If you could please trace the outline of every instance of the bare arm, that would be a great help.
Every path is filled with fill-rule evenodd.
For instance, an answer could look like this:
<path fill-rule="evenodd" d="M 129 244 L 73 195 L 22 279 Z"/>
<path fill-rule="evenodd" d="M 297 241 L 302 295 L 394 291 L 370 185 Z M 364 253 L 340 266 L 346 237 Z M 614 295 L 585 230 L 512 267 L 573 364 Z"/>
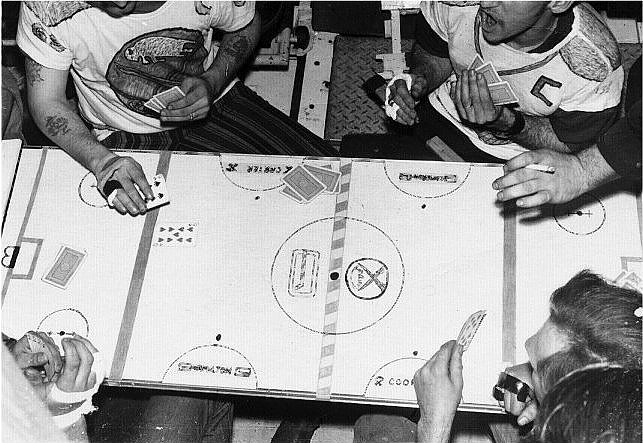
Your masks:
<path fill-rule="evenodd" d="M 69 72 L 47 68 L 39 64 L 27 56 L 25 63 L 29 107 L 34 121 L 42 132 L 83 166 L 97 175 L 104 163 L 115 156 L 91 134 L 75 110 L 68 102 L 65 96 L 65 89 Z"/>
<path fill-rule="evenodd" d="M 516 204 L 520 207 L 533 207 L 548 203 L 558 204 L 567 202 L 597 187 L 619 178 L 617 174 L 602 156 L 596 145 L 592 146 L 576 154 L 568 154 L 545 149 L 525 152 L 507 162 L 504 168 L 505 175 L 494 181 L 493 188 L 498 190 L 498 201 L 517 199 Z M 545 173 L 525 168 L 530 164 L 540 164 L 554 167 L 556 172 L 552 174 Z"/>
<path fill-rule="evenodd" d="M 210 67 L 200 77 L 187 77 L 182 81 L 180 89 L 187 95 L 169 104 L 167 109 L 161 110 L 161 122 L 179 122 L 189 120 L 206 118 L 209 114 L 214 101 L 250 58 L 259 42 L 261 19 L 256 13 L 253 19 L 246 27 L 236 31 L 226 33 L 223 37 L 218 51 Z"/>
<path fill-rule="evenodd" d="M 203 75 L 215 91 L 220 91 L 236 76 L 239 71 L 248 61 L 253 54 L 260 38 L 261 18 L 256 12 L 253 20 L 246 26 L 242 29 L 224 34 L 218 51 L 212 64 Z"/>
<path fill-rule="evenodd" d="M 434 90 L 448 79 L 453 71 L 450 59 L 446 58 L 438 57 L 429 53 L 423 49 L 421 45 L 414 43 L 411 58 L 411 73 L 423 76 L 426 81 L 426 89 L 424 92 L 425 95 Z"/>
<path fill-rule="evenodd" d="M 25 64 L 28 89 L 28 101 L 30 110 L 35 123 L 45 135 L 82 165 L 94 173 L 102 191 L 106 181 L 112 178 L 119 182 L 122 188 L 117 191 L 114 206 L 119 212 L 137 215 L 146 212 L 145 202 L 134 185 L 149 199 L 154 197 L 140 165 L 130 157 L 117 156 L 100 143 L 89 131 L 74 108 L 70 105 L 65 96 L 65 89 L 69 72 L 44 67 L 27 56 Z"/>

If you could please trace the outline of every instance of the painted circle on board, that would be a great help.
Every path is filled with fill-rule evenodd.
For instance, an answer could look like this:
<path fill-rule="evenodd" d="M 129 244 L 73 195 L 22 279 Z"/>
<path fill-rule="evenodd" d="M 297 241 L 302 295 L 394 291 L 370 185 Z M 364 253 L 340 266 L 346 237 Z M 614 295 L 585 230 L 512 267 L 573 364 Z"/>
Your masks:
<path fill-rule="evenodd" d="M 173 361 L 166 370 L 162 378 L 162 383 L 213 386 L 242 389 L 257 389 L 257 375 L 255 369 L 246 357 L 238 351 L 232 348 L 218 344 L 210 344 L 195 347 L 182 354 Z"/>
<path fill-rule="evenodd" d="M 599 230 L 604 224 L 606 220 L 606 211 L 604 205 L 598 198 L 591 194 L 587 193 L 568 203 L 553 206 L 553 215 L 555 220 L 559 227 L 568 232 L 575 235 L 590 235 Z"/>
<path fill-rule="evenodd" d="M 416 401 L 416 396 L 413 379 L 416 371 L 423 366 L 426 360 L 418 357 L 409 357 L 394 360 L 380 367 L 371 377 L 364 390 L 363 397 L 379 399 Z"/>
<path fill-rule="evenodd" d="M 446 196 L 455 192 L 461 188 L 470 176 L 473 165 L 465 163 L 434 162 L 430 163 L 417 162 L 411 166 L 409 162 L 391 161 L 386 161 L 383 168 L 390 183 L 400 191 L 408 195 L 419 198 L 437 198 Z"/>
<path fill-rule="evenodd" d="M 84 337 L 89 337 L 89 324 L 85 316 L 79 310 L 71 308 L 67 308 L 52 312 L 44 318 L 40 322 L 36 329 L 37 331 L 44 332 L 50 336 L 58 347 L 63 353 L 62 339 L 75 333 Z"/>
<path fill-rule="evenodd" d="M 348 289 L 352 295 L 360 299 L 367 300 L 371 300 L 379 298 L 386 292 L 389 281 L 389 273 L 387 265 L 380 260 L 369 258 L 362 258 L 354 261 L 348 266 L 345 275 L 345 281 Z"/>
<path fill-rule="evenodd" d="M 252 156 L 236 154 L 227 154 L 221 153 L 219 157 L 221 168 L 224 175 L 232 184 L 242 189 L 250 191 L 267 191 L 279 188 L 284 185 L 282 178 L 297 165 L 302 164 L 302 160 L 292 157 L 270 156 Z"/>
<path fill-rule="evenodd" d="M 89 206 L 97 208 L 103 208 L 108 207 L 108 203 L 98 190 L 96 178 L 93 173 L 89 172 L 81 179 L 78 188 L 78 193 L 82 202 Z"/>
<path fill-rule="evenodd" d="M 338 224 L 345 233 L 344 241 L 335 241 L 336 246 L 343 245 L 343 250 L 331 250 L 335 218 L 324 218 L 310 223 L 293 232 L 281 245 L 274 258 L 270 274 L 273 294 L 276 302 L 287 317 L 300 326 L 313 332 L 322 333 L 324 328 L 325 313 L 336 305 L 332 302 L 327 304 L 327 292 L 335 287 L 339 289 L 337 323 L 334 334 L 348 334 L 369 328 L 389 314 L 398 301 L 403 289 L 405 270 L 402 256 L 394 241 L 378 227 L 362 220 L 344 217 Z M 342 258 L 342 269 L 336 271 L 338 253 Z M 331 255 L 334 259 L 331 270 Z"/>

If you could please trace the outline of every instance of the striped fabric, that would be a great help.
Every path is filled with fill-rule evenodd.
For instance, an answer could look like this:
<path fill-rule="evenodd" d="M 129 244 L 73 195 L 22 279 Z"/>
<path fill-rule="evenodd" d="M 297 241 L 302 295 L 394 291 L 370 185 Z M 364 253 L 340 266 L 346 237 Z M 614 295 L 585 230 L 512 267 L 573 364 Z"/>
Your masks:
<path fill-rule="evenodd" d="M 239 82 L 223 97 L 213 105 L 213 109 L 207 119 L 184 125 L 175 129 L 153 134 L 134 134 L 121 131 L 112 134 L 103 141 L 104 145 L 111 149 L 150 150 L 165 150 L 259 154 L 317 156 L 337 156 L 338 152 L 326 142 L 272 106 L 242 83 Z"/>

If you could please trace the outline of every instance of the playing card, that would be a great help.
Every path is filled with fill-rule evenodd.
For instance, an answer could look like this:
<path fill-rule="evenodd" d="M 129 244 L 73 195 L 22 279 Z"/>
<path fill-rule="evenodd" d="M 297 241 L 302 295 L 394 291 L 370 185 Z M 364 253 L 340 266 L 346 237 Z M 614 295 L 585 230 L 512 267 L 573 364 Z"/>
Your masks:
<path fill-rule="evenodd" d="M 476 69 L 483 65 L 484 63 L 483 59 L 482 59 L 477 53 L 475 57 L 472 61 L 468 68 L 469 70 L 474 69 Z"/>
<path fill-rule="evenodd" d="M 192 247 L 196 246 L 197 240 L 197 235 L 198 227 L 197 223 L 171 222 L 166 222 L 160 223 L 155 227 L 152 246 L 169 247 Z"/>
<path fill-rule="evenodd" d="M 154 199 L 146 202 L 146 206 L 148 210 L 167 204 L 170 202 L 165 179 L 161 173 L 153 177 L 152 183 L 150 183 L 154 197 Z"/>
<path fill-rule="evenodd" d="M 463 346 L 463 351 L 467 350 L 486 314 L 486 310 L 482 310 L 476 312 L 470 316 L 465 322 L 457 338 L 457 343 Z"/>
<path fill-rule="evenodd" d="M 305 200 L 294 191 L 287 185 L 285 185 L 279 192 L 291 199 L 292 199 L 298 203 L 303 204 L 308 202 Z"/>
<path fill-rule="evenodd" d="M 144 106 L 156 112 L 160 112 L 163 107 L 159 101 L 153 97 L 151 99 L 144 103 Z"/>
<path fill-rule="evenodd" d="M 304 168 L 309 172 L 323 184 L 325 188 L 325 191 L 334 192 L 337 183 L 341 175 L 340 173 L 331 170 L 310 165 L 304 165 Z"/>
<path fill-rule="evenodd" d="M 488 85 L 489 90 L 492 100 L 495 105 L 503 105 L 513 103 L 517 103 L 518 99 L 508 82 L 504 81 Z"/>
<path fill-rule="evenodd" d="M 500 78 L 492 64 L 489 62 L 475 69 L 476 72 L 482 75 L 485 79 L 488 85 L 496 83 L 501 82 L 501 78 Z"/>
<path fill-rule="evenodd" d="M 30 349 L 33 353 L 44 352 L 46 351 L 46 346 L 42 339 L 37 335 L 30 331 L 26 333 L 26 334 Z"/>
<path fill-rule="evenodd" d="M 304 168 L 300 165 L 298 165 L 289 172 L 289 173 L 282 177 L 282 181 L 288 185 L 292 190 L 308 202 L 310 201 L 323 192 L 325 188 L 323 184 Z"/>
<path fill-rule="evenodd" d="M 185 96 L 183 92 L 178 86 L 174 86 L 174 87 L 157 94 L 152 97 L 160 102 L 162 108 L 166 108 L 168 104 Z"/>
<path fill-rule="evenodd" d="M 63 245 L 59 251 L 53 264 L 49 270 L 45 274 L 41 279 L 45 282 L 62 289 L 66 289 L 72 278 L 75 274 L 86 256 L 87 255 L 85 251 L 79 251 L 68 246 Z"/>

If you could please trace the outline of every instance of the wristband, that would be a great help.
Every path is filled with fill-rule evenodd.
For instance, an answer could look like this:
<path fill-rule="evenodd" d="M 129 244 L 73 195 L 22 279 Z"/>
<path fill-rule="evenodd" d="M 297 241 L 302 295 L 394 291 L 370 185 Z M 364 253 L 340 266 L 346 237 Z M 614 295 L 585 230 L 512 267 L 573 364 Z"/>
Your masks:
<path fill-rule="evenodd" d="M 511 127 L 506 130 L 502 131 L 491 131 L 499 138 L 507 139 L 522 132 L 525 127 L 526 123 L 523 114 L 519 111 L 515 111 L 514 114 L 515 115 L 514 122 Z"/>
<path fill-rule="evenodd" d="M 98 390 L 106 375 L 105 364 L 100 353 L 97 352 L 93 354 L 94 359 L 92 365 L 91 372 L 94 372 L 96 376 L 96 381 L 93 387 L 83 392 L 67 392 L 60 390 L 55 382 L 48 396 L 48 401 L 65 404 L 70 404 L 81 403 L 78 407 L 67 413 L 53 416 L 54 421 L 59 428 L 63 429 L 74 423 L 84 414 L 92 412 L 97 409 L 92 405 L 92 397 Z"/>
<path fill-rule="evenodd" d="M 496 400 L 502 401 L 504 398 L 504 389 L 517 395 L 517 400 L 524 403 L 529 399 L 535 398 L 534 392 L 528 384 L 505 372 L 501 372 L 497 384 L 494 386 L 493 395 Z"/>

